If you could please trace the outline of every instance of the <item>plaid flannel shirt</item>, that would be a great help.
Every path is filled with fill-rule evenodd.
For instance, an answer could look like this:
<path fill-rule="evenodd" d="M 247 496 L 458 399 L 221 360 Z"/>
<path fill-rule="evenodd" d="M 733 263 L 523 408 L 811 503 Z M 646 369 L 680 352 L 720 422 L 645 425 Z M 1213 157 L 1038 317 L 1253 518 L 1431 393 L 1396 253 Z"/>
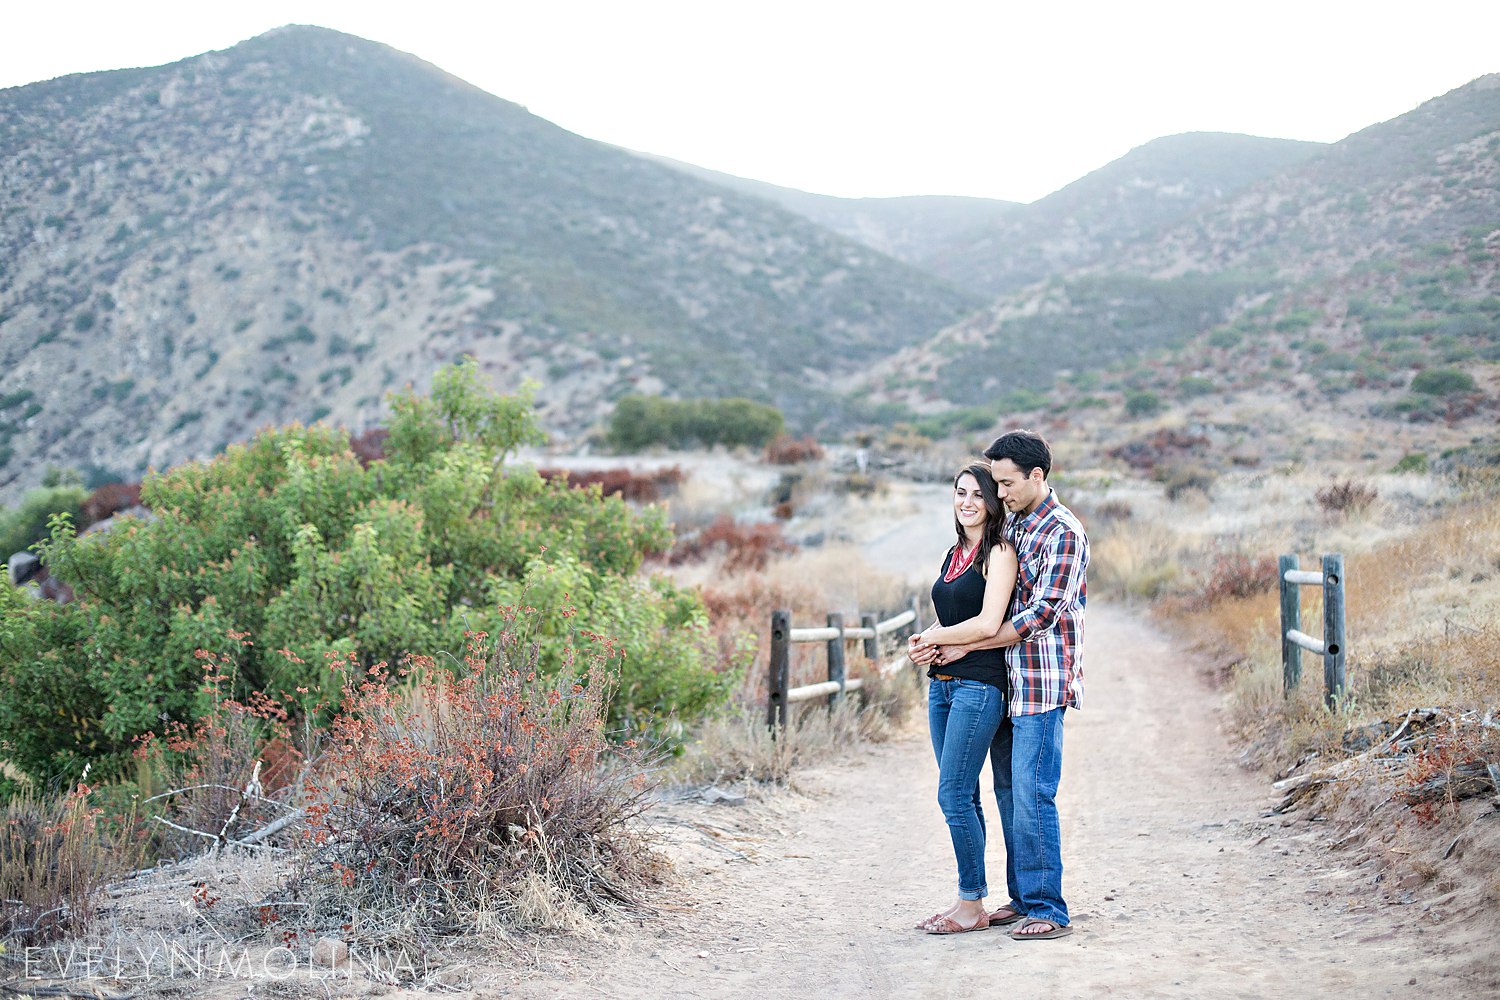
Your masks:
<path fill-rule="evenodd" d="M 1005 649 L 1009 680 L 1009 713 L 1013 716 L 1036 714 L 1063 706 L 1079 708 L 1082 696 L 1082 650 L 1088 544 L 1084 529 L 1070 510 L 1058 502 L 1050 487 L 1046 498 L 1028 515 L 1012 520 L 1008 533 L 1018 555 L 1018 579 L 1012 624 L 1022 641 Z"/>

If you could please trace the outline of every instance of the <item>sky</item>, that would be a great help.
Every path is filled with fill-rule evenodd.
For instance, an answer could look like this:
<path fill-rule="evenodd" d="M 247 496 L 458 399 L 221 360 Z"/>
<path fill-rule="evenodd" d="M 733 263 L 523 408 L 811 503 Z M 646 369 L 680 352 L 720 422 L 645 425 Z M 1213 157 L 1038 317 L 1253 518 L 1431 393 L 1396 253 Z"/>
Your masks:
<path fill-rule="evenodd" d="M 382 0 L 259 0 L 253 3 L 0 0 L 0 89 L 72 73 L 162 64 L 233 44 L 286 23 L 319 24 L 405 50 L 580 135 L 779 185 L 846 197 L 951 194 L 1030 202 L 1162 135 L 1214 131 L 1332 142 L 1500 68 L 1500 0 L 1257 0 L 1251 4 L 1206 0 L 902 0 L 525 0 L 386 2 Z"/>

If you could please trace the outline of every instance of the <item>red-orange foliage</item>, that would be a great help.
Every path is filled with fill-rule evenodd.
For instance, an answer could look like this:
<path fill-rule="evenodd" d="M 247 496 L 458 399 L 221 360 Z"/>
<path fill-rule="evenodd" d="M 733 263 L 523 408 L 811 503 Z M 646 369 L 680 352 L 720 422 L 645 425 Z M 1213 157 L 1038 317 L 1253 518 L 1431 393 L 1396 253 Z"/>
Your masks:
<path fill-rule="evenodd" d="M 597 484 L 605 496 L 619 496 L 628 501 L 650 503 L 672 493 L 686 478 L 678 465 L 639 473 L 623 468 L 615 468 L 595 470 L 539 469 L 538 474 L 546 479 L 565 480 L 570 487 L 583 488 Z"/>
<path fill-rule="evenodd" d="M 374 427 L 350 438 L 350 448 L 363 467 L 367 468 L 372 463 L 385 458 L 385 442 L 390 432 L 384 427 Z"/>
<path fill-rule="evenodd" d="M 199 650 L 195 653 L 204 672 L 204 692 L 210 696 L 213 707 L 193 725 L 170 722 L 161 738 L 151 731 L 136 739 L 136 757 L 150 761 L 171 789 L 142 804 L 166 798 L 162 819 L 185 829 L 172 829 L 165 839 L 184 851 L 198 850 L 214 842 L 224 844 L 252 833 L 294 809 L 290 799 L 306 761 L 293 739 L 287 710 L 277 700 L 261 692 L 251 692 L 243 702 L 223 694 L 232 684 L 235 665 L 230 656 Z M 245 633 L 230 633 L 231 637 L 248 644 Z"/>
<path fill-rule="evenodd" d="M 706 559 L 713 554 L 721 554 L 723 571 L 730 574 L 763 570 L 772 555 L 796 552 L 797 546 L 783 535 L 781 527 L 775 523 L 739 524 L 730 515 L 724 514 L 697 533 L 681 537 L 671 551 L 669 559 L 674 564 Z"/>
<path fill-rule="evenodd" d="M 1214 565 L 1198 599 L 1198 603 L 1205 608 L 1229 598 L 1244 598 L 1269 591 L 1277 586 L 1278 563 L 1274 557 L 1266 556 L 1257 558 L 1234 552 L 1221 552 L 1215 558 Z"/>
<path fill-rule="evenodd" d="M 786 434 L 780 434 L 767 445 L 764 458 L 767 463 L 779 465 L 787 465 L 823 459 L 825 451 L 811 435 L 798 440 Z"/>
<path fill-rule="evenodd" d="M 413 656 L 395 680 L 380 666 L 361 676 L 352 660 L 330 664 L 345 675 L 343 710 L 332 725 L 316 803 L 309 808 L 308 853 L 300 882 L 351 900 L 384 899 L 404 908 L 420 903 L 434 919 L 457 919 L 462 910 L 513 894 L 526 874 L 543 876 L 589 909 L 632 898 L 644 876 L 643 855 L 625 823 L 643 807 L 645 761 L 632 741 L 613 746 L 605 737 L 605 721 L 619 650 L 611 640 L 593 635 L 578 675 L 544 680 L 536 671 L 540 646 L 520 635 L 534 609 L 506 609 L 509 627 L 492 641 L 483 633 L 469 633 L 467 654 L 456 676 L 430 657 Z"/>
<path fill-rule="evenodd" d="M 108 483 L 94 490 L 85 500 L 81 509 L 80 528 L 102 521 L 116 513 L 140 505 L 141 483 Z"/>
<path fill-rule="evenodd" d="M 1208 449 L 1210 442 L 1206 436 L 1190 434 L 1176 429 L 1162 429 L 1152 434 L 1112 449 L 1108 452 L 1109 456 L 1149 474 L 1161 465 L 1171 464 L 1188 456 L 1200 454 Z"/>
<path fill-rule="evenodd" d="M 40 799 L 27 789 L 0 807 L 0 941 L 24 947 L 44 945 L 83 931 L 92 916 L 99 893 L 112 876 L 118 875 L 119 859 L 101 834 L 99 820 L 102 810 L 89 805 L 90 787 L 80 781 L 70 793 Z"/>

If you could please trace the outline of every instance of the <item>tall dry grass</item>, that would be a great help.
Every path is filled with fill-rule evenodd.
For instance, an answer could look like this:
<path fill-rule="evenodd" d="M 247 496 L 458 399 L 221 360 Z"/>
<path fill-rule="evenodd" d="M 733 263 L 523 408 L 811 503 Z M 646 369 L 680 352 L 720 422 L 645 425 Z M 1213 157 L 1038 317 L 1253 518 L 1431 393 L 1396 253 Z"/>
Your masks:
<path fill-rule="evenodd" d="M 778 730 L 768 727 L 764 705 L 738 705 L 703 724 L 670 769 L 671 780 L 690 784 L 731 782 L 744 780 L 780 784 L 789 782 L 798 768 L 814 762 L 832 759 L 865 743 L 885 742 L 902 731 L 925 701 L 925 685 L 915 669 L 905 667 L 890 673 L 866 671 L 862 688 L 847 694 L 843 702 L 830 710 L 822 698 L 791 706 L 787 728 Z"/>
<path fill-rule="evenodd" d="M 0 942 L 23 947 L 45 945 L 85 930 L 94 913 L 98 898 L 106 883 L 129 869 L 140 857 L 133 834 L 101 821 L 101 809 L 90 804 L 90 789 L 82 783 L 63 795 L 45 795 L 28 788 L 8 800 L 0 816 Z"/>
<path fill-rule="evenodd" d="M 1387 717 L 1418 705 L 1444 705 L 1449 711 L 1486 713 L 1500 705 L 1500 494 L 1484 490 L 1457 497 L 1433 483 L 1379 490 L 1381 499 L 1348 511 L 1319 511 L 1315 490 L 1308 490 L 1306 503 L 1291 502 L 1292 490 L 1285 482 L 1276 487 L 1282 518 L 1266 520 L 1264 510 L 1246 512 L 1246 530 L 1209 536 L 1154 519 L 1108 537 L 1102 547 L 1107 560 L 1117 548 L 1125 554 L 1116 564 L 1132 567 L 1150 566 L 1154 558 L 1170 558 L 1181 572 L 1176 584 L 1159 595 L 1154 609 L 1162 619 L 1197 644 L 1231 681 L 1230 697 L 1240 735 L 1266 763 L 1284 764 L 1315 750 L 1334 750 L 1346 730 L 1364 720 Z M 1236 595 L 1233 587 L 1215 595 L 1214 569 L 1228 552 L 1240 553 L 1246 567 L 1281 551 L 1300 552 L 1307 567 L 1324 551 L 1345 552 L 1347 659 L 1346 696 L 1335 711 L 1324 709 L 1321 659 L 1305 652 L 1299 690 L 1283 693 L 1278 596 L 1274 587 Z M 1316 633 L 1323 613 L 1321 590 L 1301 587 L 1302 630 Z M 1120 578 L 1137 580 L 1149 572 L 1135 567 Z"/>

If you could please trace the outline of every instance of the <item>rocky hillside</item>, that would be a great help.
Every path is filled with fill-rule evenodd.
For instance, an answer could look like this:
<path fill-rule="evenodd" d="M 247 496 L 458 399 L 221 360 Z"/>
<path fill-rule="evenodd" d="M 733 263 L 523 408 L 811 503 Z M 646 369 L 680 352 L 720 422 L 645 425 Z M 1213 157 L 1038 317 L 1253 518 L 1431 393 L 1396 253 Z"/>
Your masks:
<path fill-rule="evenodd" d="M 1266 179 L 1279 176 L 1324 150 L 1322 144 L 1221 133 L 1189 133 L 1156 139 L 1017 212 L 987 231 L 973 232 L 916 262 L 934 273 L 992 298 L 1042 279 L 1112 262 L 1127 248 L 1150 245 L 1164 231 Z"/>
<path fill-rule="evenodd" d="M 1386 449 L 1415 446 L 1412 427 L 1444 428 L 1443 447 L 1491 440 L 1500 401 L 1500 79 L 1487 76 L 1389 122 L 1370 127 L 1273 176 L 1210 204 L 1163 231 L 1121 247 L 1089 267 L 1055 275 L 1006 296 L 925 344 L 894 355 L 864 383 L 845 386 L 950 421 L 956 404 L 975 425 L 1046 415 L 1129 428 L 1168 410 L 1204 429 L 1228 428 L 1218 441 L 1259 439 L 1294 455 L 1311 427 L 1325 423 L 1325 444 L 1385 424 Z"/>
<path fill-rule="evenodd" d="M 1030 206 L 1000 200 L 954 196 L 916 196 L 877 198 L 846 198 L 812 193 L 715 171 L 663 157 L 646 154 L 637 154 L 701 179 L 773 202 L 829 229 L 917 267 L 927 269 L 960 285 L 968 279 L 960 270 L 942 271 L 940 262 L 954 254 L 953 248 L 982 240 L 1028 211 Z M 993 288 L 969 287 L 975 294 L 992 297 Z"/>
<path fill-rule="evenodd" d="M 1156 139 L 1032 204 L 959 197 L 839 198 L 783 188 L 660 158 L 651 158 L 703 179 L 775 202 L 822 225 L 989 299 L 1037 281 L 1097 264 L 1130 247 L 1145 245 L 1173 224 L 1317 155 L 1322 144 L 1217 133 L 1192 133 Z"/>
<path fill-rule="evenodd" d="M 953 323 L 977 303 L 947 284 L 779 208 L 567 132 L 408 55 L 324 28 L 292 27 L 170 66 L 68 77 L 0 92 L 0 490 L 13 497 L 53 464 L 126 477 L 212 451 L 266 424 L 327 418 L 358 426 L 377 420 L 384 394 L 466 352 L 476 355 L 504 389 L 534 378 L 545 421 L 561 434 L 582 431 L 624 391 L 661 391 L 681 396 L 748 395 L 781 404 L 796 425 L 813 426 L 837 405 L 826 372 L 867 363 Z"/>

